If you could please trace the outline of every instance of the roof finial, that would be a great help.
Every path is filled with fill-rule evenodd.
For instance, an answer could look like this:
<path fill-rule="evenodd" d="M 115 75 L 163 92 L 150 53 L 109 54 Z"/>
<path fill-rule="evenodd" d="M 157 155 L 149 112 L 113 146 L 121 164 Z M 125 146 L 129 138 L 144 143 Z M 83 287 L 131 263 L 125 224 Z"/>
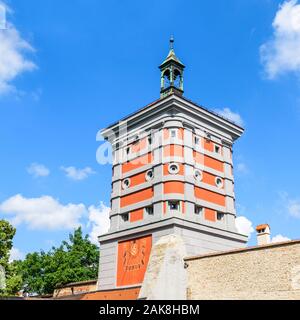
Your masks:
<path fill-rule="evenodd" d="M 170 40 L 170 50 L 173 50 L 174 48 L 174 37 L 175 36 L 171 35 Z"/>

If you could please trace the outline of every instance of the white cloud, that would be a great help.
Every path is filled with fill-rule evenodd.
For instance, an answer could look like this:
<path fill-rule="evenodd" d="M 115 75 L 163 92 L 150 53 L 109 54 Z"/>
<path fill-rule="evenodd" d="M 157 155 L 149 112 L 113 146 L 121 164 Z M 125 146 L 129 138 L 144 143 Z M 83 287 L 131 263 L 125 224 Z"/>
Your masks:
<path fill-rule="evenodd" d="M 289 200 L 287 206 L 288 211 L 290 215 L 296 218 L 300 218 L 300 201 L 296 200 Z"/>
<path fill-rule="evenodd" d="M 61 169 L 65 172 L 67 177 L 73 180 L 83 180 L 87 178 L 91 175 L 95 173 L 90 167 L 87 167 L 83 169 L 78 169 L 73 166 L 69 166 L 71 167 L 61 167 Z"/>
<path fill-rule="evenodd" d="M 99 244 L 98 240 L 98 236 L 107 232 L 109 228 L 110 224 L 109 214 L 110 212 L 110 208 L 105 206 L 102 201 L 98 207 L 92 206 L 91 205 L 88 209 L 89 213 L 89 221 L 88 226 L 91 226 L 90 238 L 91 242 L 92 242 L 97 245 Z"/>
<path fill-rule="evenodd" d="M 289 241 L 291 240 L 291 239 L 281 235 L 282 234 L 279 234 L 273 237 L 271 242 L 274 243 Z"/>
<path fill-rule="evenodd" d="M 235 123 L 240 126 L 242 126 L 244 125 L 244 121 L 243 120 L 239 114 L 234 112 L 228 108 L 223 108 L 225 109 L 216 109 L 214 110 L 215 112 L 229 120 L 233 121 Z"/>
<path fill-rule="evenodd" d="M 280 196 L 284 212 L 285 213 L 287 212 L 289 215 L 295 218 L 300 219 L 300 200 L 296 198 L 292 199 L 287 192 L 280 192 L 279 195 Z"/>
<path fill-rule="evenodd" d="M 24 72 L 29 71 L 36 69 L 36 65 L 30 60 L 26 57 L 26 53 L 30 52 L 34 52 L 34 48 L 25 40 L 21 36 L 19 32 L 12 23 L 6 22 L 6 29 L 0 29 L 0 95 L 16 90 L 12 83 L 16 78 L 18 76 Z M 1 2 L 6 8 L 7 12 L 11 12 L 8 7 Z"/>
<path fill-rule="evenodd" d="M 80 226 L 80 219 L 88 212 L 83 204 L 74 204 L 70 203 L 66 205 L 61 204 L 59 201 L 49 196 L 43 196 L 39 198 L 26 198 L 19 194 L 8 199 L 0 204 L 0 212 L 11 216 L 11 222 L 15 225 L 26 224 L 30 229 L 43 230 L 60 230 L 64 229 L 71 230 L 79 226 Z"/>
<path fill-rule="evenodd" d="M 235 221 L 236 226 L 239 233 L 246 235 L 250 238 L 252 232 L 253 233 L 254 231 L 254 227 L 253 229 L 252 223 L 250 220 L 243 216 L 239 216 L 241 217 L 237 217 Z"/>
<path fill-rule="evenodd" d="M 22 252 L 17 248 L 13 247 L 10 252 L 10 256 L 9 261 L 11 262 L 17 260 L 23 260 L 25 256 L 23 252 Z"/>
<path fill-rule="evenodd" d="M 273 79 L 279 75 L 288 72 L 300 72 L 300 5 L 297 0 L 293 0 L 289 1 L 286 1 L 279 7 L 272 25 L 273 27 L 273 35 L 272 39 L 260 47 L 261 60 L 264 65 L 265 71 L 269 79 Z"/>
<path fill-rule="evenodd" d="M 237 164 L 236 167 L 237 172 L 245 174 L 249 172 L 247 165 L 244 163 L 241 162 Z"/>
<path fill-rule="evenodd" d="M 32 163 L 27 169 L 27 172 L 35 177 L 45 177 L 49 175 L 50 174 L 50 170 L 45 166 L 41 164 L 36 163 Z"/>

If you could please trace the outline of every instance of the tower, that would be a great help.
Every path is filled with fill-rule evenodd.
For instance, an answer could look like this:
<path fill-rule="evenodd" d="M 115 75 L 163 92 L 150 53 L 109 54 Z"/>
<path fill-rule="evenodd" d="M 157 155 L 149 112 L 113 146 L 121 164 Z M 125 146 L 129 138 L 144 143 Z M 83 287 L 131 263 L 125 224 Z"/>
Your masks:
<path fill-rule="evenodd" d="M 136 286 L 142 283 L 152 247 L 163 235 L 178 234 L 183 238 L 188 256 L 243 247 L 247 241 L 247 237 L 238 233 L 235 224 L 235 203 L 232 152 L 233 143 L 241 136 L 244 130 L 233 122 L 183 97 L 183 72 L 185 67 L 176 56 L 173 47 L 174 40 L 171 39 L 170 51 L 166 59 L 161 65 L 161 95 L 159 99 L 103 130 L 102 134 L 112 145 L 113 159 L 110 228 L 108 233 L 99 237 L 101 255 L 98 286 L 102 290 Z"/>

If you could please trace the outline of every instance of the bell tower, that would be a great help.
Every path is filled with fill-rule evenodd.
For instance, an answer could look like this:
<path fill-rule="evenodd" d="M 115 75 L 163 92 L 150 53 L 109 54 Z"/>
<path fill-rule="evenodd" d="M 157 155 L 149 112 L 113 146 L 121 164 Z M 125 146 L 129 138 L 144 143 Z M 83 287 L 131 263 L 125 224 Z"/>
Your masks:
<path fill-rule="evenodd" d="M 174 40 L 173 35 L 170 39 L 170 50 L 168 55 L 164 62 L 159 66 L 161 73 L 161 98 L 174 93 L 174 94 L 181 95 L 183 94 L 183 75 L 185 66 L 181 62 L 176 56 L 174 49 Z"/>
<path fill-rule="evenodd" d="M 161 83 L 160 98 L 108 127 L 102 130 L 102 136 L 111 143 L 113 156 L 110 225 L 109 232 L 99 237 L 101 256 L 100 261 L 98 287 L 103 290 L 140 286 L 143 282 L 152 248 L 162 237 L 174 234 L 182 238 L 188 256 L 245 247 L 248 238 L 237 231 L 235 224 L 236 217 L 232 152 L 234 142 L 243 134 L 244 129 L 233 122 L 183 97 L 183 73 L 185 67 L 175 55 L 172 36 L 170 43 L 170 51 L 165 61 L 160 65 L 161 75 Z"/>

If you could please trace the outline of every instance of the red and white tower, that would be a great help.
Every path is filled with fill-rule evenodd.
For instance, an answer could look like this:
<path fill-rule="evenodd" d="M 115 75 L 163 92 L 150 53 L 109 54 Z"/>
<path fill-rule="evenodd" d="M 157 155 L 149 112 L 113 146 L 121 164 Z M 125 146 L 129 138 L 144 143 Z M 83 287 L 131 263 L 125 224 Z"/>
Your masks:
<path fill-rule="evenodd" d="M 173 47 L 173 40 L 171 40 L 171 49 L 166 59 L 161 65 L 161 98 L 103 130 L 102 135 L 111 143 L 113 152 L 113 168 L 111 202 L 110 225 L 109 232 L 99 237 L 100 251 L 99 289 L 111 289 L 134 286 L 142 283 L 153 244 L 166 234 L 179 234 L 183 238 L 188 255 L 227 250 L 245 246 L 248 237 L 238 233 L 235 224 L 236 218 L 232 153 L 232 145 L 243 133 L 243 128 L 213 112 L 183 97 L 183 75 L 185 67 L 176 56 Z"/>

